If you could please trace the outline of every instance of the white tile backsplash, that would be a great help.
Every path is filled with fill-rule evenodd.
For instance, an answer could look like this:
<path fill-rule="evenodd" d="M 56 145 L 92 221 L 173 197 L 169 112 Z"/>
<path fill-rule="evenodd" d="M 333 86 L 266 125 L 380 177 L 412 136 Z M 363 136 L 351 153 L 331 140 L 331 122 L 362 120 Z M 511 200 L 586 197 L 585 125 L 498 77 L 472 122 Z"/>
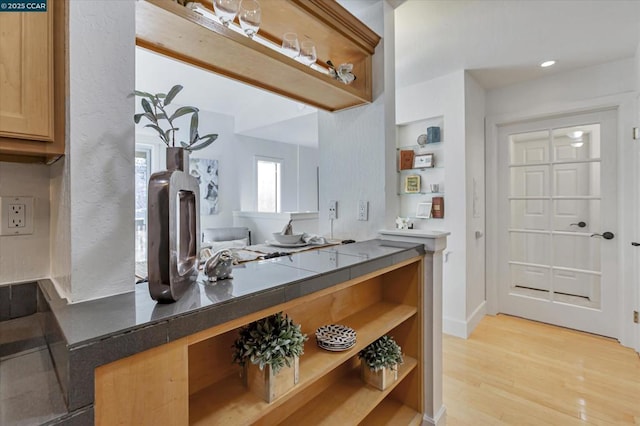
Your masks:
<path fill-rule="evenodd" d="M 30 235 L 8 236 L 0 236 L 0 284 L 27 281 L 49 276 L 50 255 L 49 248 L 49 223 L 50 211 L 49 188 L 49 166 L 37 164 L 27 164 L 0 162 L 0 196 L 29 196 L 34 198 L 34 232 Z"/>

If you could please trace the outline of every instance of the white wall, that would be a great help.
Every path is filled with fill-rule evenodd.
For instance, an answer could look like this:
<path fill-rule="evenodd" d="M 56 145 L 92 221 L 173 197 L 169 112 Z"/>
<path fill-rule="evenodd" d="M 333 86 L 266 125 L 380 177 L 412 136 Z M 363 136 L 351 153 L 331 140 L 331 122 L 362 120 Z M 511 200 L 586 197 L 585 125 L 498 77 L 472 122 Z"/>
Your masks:
<path fill-rule="evenodd" d="M 467 328 L 466 335 L 468 336 L 485 314 L 485 240 L 484 236 L 485 204 L 484 122 L 485 116 L 485 91 L 467 71 L 465 77 L 465 134 L 466 176 L 466 252 L 467 256 L 466 273 L 466 316 Z M 476 232 L 480 232 L 483 236 L 477 236 Z"/>
<path fill-rule="evenodd" d="M 316 205 L 316 171 L 318 164 L 317 149 L 261 139 L 244 136 L 236 135 L 233 148 L 237 180 L 234 186 L 240 197 L 239 210 L 246 211 L 257 211 L 256 190 L 255 160 L 256 156 L 272 158 L 282 160 L 281 173 L 282 196 L 281 203 L 281 211 L 285 212 L 300 211 L 315 211 Z"/>
<path fill-rule="evenodd" d="M 447 246 L 443 271 L 443 329 L 445 333 L 466 337 L 467 333 L 467 279 L 466 274 L 467 254 L 466 250 L 467 236 L 466 190 L 465 115 L 465 73 L 461 70 L 441 77 L 410 86 L 398 89 L 396 95 L 396 111 L 398 124 L 408 123 L 440 116 L 444 116 L 443 146 L 445 161 L 444 179 L 445 195 L 445 219 L 436 221 L 430 220 L 420 224 L 421 228 L 447 231 L 451 233 L 447 240 Z"/>
<path fill-rule="evenodd" d="M 34 198 L 34 224 L 33 233 L 29 235 L 7 236 L 0 236 L 0 284 L 11 283 L 33 280 L 48 277 L 50 273 L 49 250 L 49 167 L 45 165 L 23 164 L 0 162 L 0 197 L 17 196 L 28 196 Z"/>
<path fill-rule="evenodd" d="M 52 277 L 62 295 L 75 302 L 134 290 L 133 227 L 131 219 L 134 212 L 133 179 L 134 127 L 132 120 L 134 101 L 126 98 L 134 90 L 135 2 L 94 2 L 69 2 L 69 78 L 67 154 L 60 164 L 52 168 L 51 199 L 57 214 L 52 215 L 51 244 Z"/>
<path fill-rule="evenodd" d="M 619 276 L 622 282 L 622 287 L 619 322 L 621 331 L 620 339 L 623 344 L 632 345 L 635 338 L 632 324 L 629 320 L 637 300 L 637 283 L 632 278 L 633 252 L 629 249 L 632 236 L 628 230 L 633 229 L 637 214 L 633 206 L 634 192 L 638 183 L 633 179 L 636 166 L 634 159 L 630 128 L 637 122 L 636 93 L 637 76 L 635 72 L 634 57 L 578 70 L 554 75 L 540 79 L 488 92 L 486 104 L 487 117 L 486 156 L 487 180 L 487 308 L 490 313 L 497 311 L 497 267 L 495 255 L 497 248 L 495 236 L 498 228 L 496 220 L 497 180 L 496 172 L 497 134 L 497 124 L 607 107 L 618 107 L 618 223 L 619 229 L 615 231 L 619 252 Z"/>
<path fill-rule="evenodd" d="M 383 37 L 376 49 L 373 66 L 373 100 L 371 104 L 336 113 L 318 112 L 320 167 L 320 223 L 319 230 L 322 235 L 331 236 L 331 227 L 328 217 L 327 207 L 329 200 L 338 200 L 338 219 L 333 222 L 333 238 L 362 240 L 377 237 L 377 230 L 394 225 L 386 219 L 388 209 L 396 210 L 395 186 L 389 185 L 390 164 L 395 166 L 395 156 L 390 162 L 388 152 L 394 152 L 393 91 L 393 80 L 384 76 L 389 69 L 387 60 L 393 62 L 393 9 L 384 1 L 375 4 L 357 17 Z M 369 201 L 369 221 L 357 221 L 358 200 Z"/>

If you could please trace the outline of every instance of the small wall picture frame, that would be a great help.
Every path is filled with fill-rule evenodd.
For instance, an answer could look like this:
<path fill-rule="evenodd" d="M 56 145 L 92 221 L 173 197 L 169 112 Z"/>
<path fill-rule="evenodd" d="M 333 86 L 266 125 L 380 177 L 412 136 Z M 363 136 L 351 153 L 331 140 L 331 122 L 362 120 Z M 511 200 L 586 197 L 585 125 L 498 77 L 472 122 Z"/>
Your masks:
<path fill-rule="evenodd" d="M 418 202 L 417 207 L 416 218 L 420 218 L 425 219 L 431 218 L 432 202 Z"/>
<path fill-rule="evenodd" d="M 414 157 L 413 168 L 419 169 L 420 168 L 432 168 L 435 164 L 434 160 L 434 156 L 433 152 L 428 154 L 416 154 Z"/>
<path fill-rule="evenodd" d="M 420 175 L 410 175 L 405 177 L 405 182 L 404 189 L 406 193 L 419 193 L 420 191 Z"/>

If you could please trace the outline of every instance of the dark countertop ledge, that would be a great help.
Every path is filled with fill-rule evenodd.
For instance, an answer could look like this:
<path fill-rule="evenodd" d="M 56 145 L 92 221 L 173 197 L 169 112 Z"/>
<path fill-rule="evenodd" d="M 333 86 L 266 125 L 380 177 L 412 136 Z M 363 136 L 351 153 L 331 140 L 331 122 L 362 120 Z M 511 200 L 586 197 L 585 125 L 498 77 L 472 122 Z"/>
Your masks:
<path fill-rule="evenodd" d="M 112 337 L 143 330 L 149 327 L 166 329 L 166 340 L 163 330 L 155 330 L 154 334 L 161 332 L 160 343 L 165 343 L 234 319 L 340 283 L 425 253 L 423 245 L 419 244 L 375 239 L 346 245 L 333 246 L 262 261 L 244 263 L 235 267 L 232 279 L 223 280 L 214 284 L 208 283 L 204 275 L 199 276 L 198 281 L 178 302 L 170 304 L 158 304 L 150 298 L 147 283 L 138 284 L 133 292 L 68 305 L 63 299 L 59 299 L 50 281 L 44 279 L 40 283 L 69 349 L 73 350 Z M 150 348 L 157 345 L 150 342 Z"/>

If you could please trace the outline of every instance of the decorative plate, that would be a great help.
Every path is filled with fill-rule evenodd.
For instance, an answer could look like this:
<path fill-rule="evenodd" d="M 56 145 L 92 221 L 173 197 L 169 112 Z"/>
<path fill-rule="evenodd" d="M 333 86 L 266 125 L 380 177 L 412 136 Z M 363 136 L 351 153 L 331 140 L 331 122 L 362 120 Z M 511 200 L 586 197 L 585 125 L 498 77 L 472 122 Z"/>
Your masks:
<path fill-rule="evenodd" d="M 303 241 L 295 243 L 281 243 L 275 240 L 269 240 L 265 242 L 271 246 L 285 248 L 297 248 L 304 247 L 309 245 L 309 243 Z"/>
<path fill-rule="evenodd" d="M 417 139 L 417 143 L 422 146 L 428 143 L 427 135 L 425 134 L 420 134 Z"/>
<path fill-rule="evenodd" d="M 352 328 L 342 325 L 332 324 L 319 327 L 316 331 L 316 339 L 324 345 L 327 346 L 346 346 L 355 343 L 356 337 L 356 332 Z"/>
<path fill-rule="evenodd" d="M 355 341 L 349 345 L 343 346 L 332 346 L 324 345 L 321 341 L 317 341 L 318 345 L 321 349 L 325 349 L 325 350 L 337 352 L 344 351 L 348 350 L 355 346 Z"/>

